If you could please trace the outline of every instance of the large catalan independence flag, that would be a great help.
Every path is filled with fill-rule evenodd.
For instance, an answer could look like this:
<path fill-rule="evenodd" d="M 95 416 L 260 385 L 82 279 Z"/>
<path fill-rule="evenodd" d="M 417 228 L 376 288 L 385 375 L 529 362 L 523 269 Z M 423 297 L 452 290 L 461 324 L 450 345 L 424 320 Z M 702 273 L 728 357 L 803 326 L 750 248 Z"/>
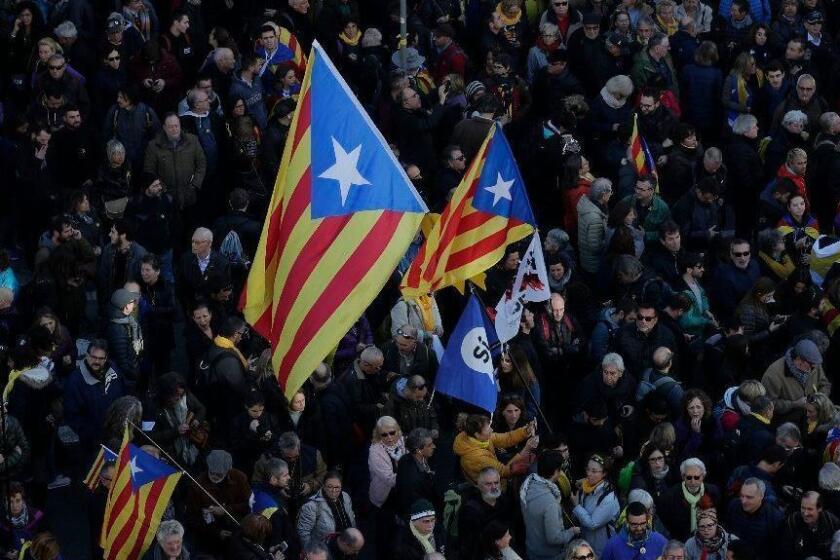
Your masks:
<path fill-rule="evenodd" d="M 117 460 L 113 483 L 109 493 L 102 529 L 101 540 L 105 560 L 139 560 L 152 543 L 164 512 L 182 473 L 129 443 L 128 429 L 126 431 Z"/>
<path fill-rule="evenodd" d="M 490 130 L 481 148 L 439 219 L 432 228 L 418 254 L 402 280 L 401 290 L 405 296 L 419 296 L 450 286 L 460 286 L 467 280 L 477 276 L 500 260 L 506 246 L 524 238 L 534 231 L 536 222 L 528 199 L 524 183 L 508 143 L 500 127 L 497 123 Z"/>
<path fill-rule="evenodd" d="M 279 27 L 278 40 L 279 43 L 289 48 L 293 54 L 292 62 L 295 65 L 299 72 L 303 72 L 307 64 L 307 59 L 297 39 L 289 30 L 284 27 Z"/>
<path fill-rule="evenodd" d="M 313 47 L 258 248 L 240 304 L 250 325 L 270 341 L 275 371 L 289 399 L 333 349 L 383 287 L 412 241 L 427 209 L 385 141 L 317 42 Z"/>

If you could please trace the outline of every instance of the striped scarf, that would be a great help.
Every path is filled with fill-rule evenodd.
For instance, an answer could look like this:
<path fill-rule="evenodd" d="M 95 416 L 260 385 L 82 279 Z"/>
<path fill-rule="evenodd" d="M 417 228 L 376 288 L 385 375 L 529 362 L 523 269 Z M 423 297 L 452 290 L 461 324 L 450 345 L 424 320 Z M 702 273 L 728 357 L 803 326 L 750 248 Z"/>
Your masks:
<path fill-rule="evenodd" d="M 142 8 L 136 12 L 126 7 L 123 8 L 123 14 L 140 32 L 146 42 L 151 39 L 151 20 L 148 7 L 144 4 Z"/>

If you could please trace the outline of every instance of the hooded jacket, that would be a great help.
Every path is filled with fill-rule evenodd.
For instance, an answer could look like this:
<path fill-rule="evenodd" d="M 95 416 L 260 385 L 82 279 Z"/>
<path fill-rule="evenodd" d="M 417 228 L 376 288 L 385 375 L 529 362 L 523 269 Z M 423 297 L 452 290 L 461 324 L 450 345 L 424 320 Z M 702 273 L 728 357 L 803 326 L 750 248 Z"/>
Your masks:
<path fill-rule="evenodd" d="M 140 355 L 143 349 L 143 337 L 140 325 L 133 314 L 125 315 L 123 311 L 124 307 L 133 300 L 139 300 L 139 295 L 121 289 L 114 292 L 112 296 L 109 311 L 109 321 L 106 331 L 106 335 L 109 345 L 109 354 L 125 377 L 128 382 L 133 384 L 139 376 L 140 362 Z"/>
<path fill-rule="evenodd" d="M 499 473 L 504 487 L 507 479 L 513 474 L 509 465 L 502 464 L 497 458 L 494 447 L 507 448 L 512 447 L 528 438 L 526 426 L 513 431 L 504 433 L 492 433 L 487 446 L 483 446 L 474 438 L 463 432 L 459 433 L 454 440 L 453 447 L 455 454 L 459 456 L 461 469 L 467 480 L 475 485 L 478 475 L 483 468 L 490 466 L 494 467 Z"/>
<path fill-rule="evenodd" d="M 520 489 L 519 496 L 523 519 L 526 530 L 526 544 L 527 557 L 531 560 L 554 560 L 561 557 L 565 547 L 576 536 L 572 528 L 566 528 L 563 519 L 560 490 L 555 483 L 536 474 L 531 474 L 525 480 Z"/>

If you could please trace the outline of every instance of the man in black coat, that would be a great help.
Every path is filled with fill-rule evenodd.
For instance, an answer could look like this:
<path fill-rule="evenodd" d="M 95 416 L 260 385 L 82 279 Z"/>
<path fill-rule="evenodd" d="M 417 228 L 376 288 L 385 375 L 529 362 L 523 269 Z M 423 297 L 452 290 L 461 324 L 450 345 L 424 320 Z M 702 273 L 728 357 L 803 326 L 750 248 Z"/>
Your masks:
<path fill-rule="evenodd" d="M 660 496 L 656 503 L 657 513 L 670 532 L 671 537 L 684 541 L 693 535 L 692 526 L 692 516 L 696 516 L 701 501 L 709 502 L 717 508 L 720 503 L 721 494 L 717 486 L 704 482 L 706 475 L 706 467 L 700 459 L 691 458 L 681 462 L 680 471 L 682 482 L 676 484 Z"/>
<path fill-rule="evenodd" d="M 514 511 L 509 494 L 502 494 L 499 473 L 494 467 L 486 467 L 479 472 L 476 487 L 470 486 L 462 494 L 462 504 L 458 514 L 459 556 L 462 560 L 483 559 L 481 556 L 479 538 L 484 527 L 494 520 L 500 520 L 510 525 Z"/>
<path fill-rule="evenodd" d="M 93 128 L 88 125 L 78 106 L 74 104 L 67 104 L 64 109 L 63 121 L 65 126 L 57 131 L 52 138 L 58 173 L 56 177 L 63 187 L 67 189 L 78 189 L 91 186 L 99 158 L 99 148 Z"/>
<path fill-rule="evenodd" d="M 835 211 L 840 198 L 840 152 L 837 148 L 840 144 L 840 116 L 835 112 L 828 112 L 823 114 L 820 118 L 821 133 L 817 136 L 808 167 L 808 179 L 806 184 L 810 186 L 809 195 L 812 210 L 815 214 L 823 230 L 830 230 L 833 223 Z"/>
<path fill-rule="evenodd" d="M 247 190 L 240 188 L 236 188 L 230 194 L 228 200 L 229 212 L 217 219 L 212 226 L 214 244 L 215 242 L 217 250 L 229 232 L 233 231 L 237 233 L 246 257 L 250 260 L 254 257 L 261 233 L 261 224 L 248 213 L 250 202 L 250 197 Z"/>
<path fill-rule="evenodd" d="M 775 443 L 775 433 L 770 426 L 772 422 L 774 413 L 774 401 L 765 395 L 757 398 L 751 407 L 752 414 L 743 417 L 737 426 L 740 433 L 738 442 L 739 457 L 745 464 L 760 461 L 763 451 Z"/>
<path fill-rule="evenodd" d="M 395 117 L 394 129 L 396 137 L 396 143 L 400 151 L 400 158 L 404 161 L 416 164 L 420 169 L 422 173 L 432 176 L 437 166 L 437 154 L 434 147 L 433 132 L 446 113 L 444 106 L 447 95 L 446 89 L 443 84 L 437 91 L 437 101 L 430 110 L 424 108 L 420 92 L 410 87 L 406 88 L 398 95 L 399 107 L 396 112 Z"/>
<path fill-rule="evenodd" d="M 207 296 L 207 280 L 211 273 L 217 271 L 230 276 L 230 265 L 227 259 L 218 252 L 212 249 L 213 234 L 208 228 L 198 227 L 192 235 L 192 252 L 183 254 L 180 263 L 177 285 L 181 303 L 187 310 L 196 300 Z"/>
<path fill-rule="evenodd" d="M 682 273 L 680 265 L 680 259 L 684 253 L 679 225 L 670 219 L 659 225 L 658 243 L 650 245 L 643 254 L 645 260 L 644 264 L 661 278 L 675 291 L 681 290 L 682 278 Z"/>
<path fill-rule="evenodd" d="M 652 354 L 658 347 L 666 347 L 676 352 L 678 347 L 671 331 L 658 325 L 659 312 L 651 303 L 640 303 L 637 308 L 637 312 L 635 324 L 624 325 L 619 330 L 616 336 L 616 350 L 624 359 L 628 371 L 638 378 L 644 370 L 652 365 Z"/>
<path fill-rule="evenodd" d="M 382 352 L 373 345 L 364 349 L 350 367 L 339 380 L 345 387 L 352 403 L 353 418 L 360 426 L 364 434 L 370 434 L 382 412 L 387 399 L 388 387 L 387 383 L 393 375 L 389 378 L 382 371 L 384 360 Z"/>
<path fill-rule="evenodd" d="M 436 356 L 425 343 L 418 343 L 417 336 L 417 329 L 410 325 L 403 325 L 397 331 L 393 338 L 383 346 L 382 351 L 384 358 L 383 368 L 387 374 L 392 372 L 401 376 L 408 377 L 418 375 L 427 380 L 433 386 L 438 367 L 438 361 Z"/>
<path fill-rule="evenodd" d="M 325 433 L 323 452 L 325 461 L 330 471 L 345 467 L 349 458 L 353 441 L 352 426 L 353 428 L 352 402 L 343 385 L 334 382 L 331 370 L 327 365 L 322 363 L 315 370 L 310 378 L 322 416 Z"/>
<path fill-rule="evenodd" d="M 407 519 L 411 510 L 412 504 L 418 500 L 425 499 L 432 503 L 437 514 L 442 518 L 443 506 L 441 499 L 435 489 L 435 473 L 430 469 L 429 461 L 433 455 L 436 448 L 431 432 L 424 428 L 416 428 L 410 432 L 405 439 L 406 453 L 400 458 L 397 468 L 397 481 L 394 489 L 397 500 L 397 512 L 400 517 Z"/>
<path fill-rule="evenodd" d="M 803 560 L 809 557 L 828 558 L 832 556 L 831 550 L 832 536 L 840 527 L 840 519 L 830 512 L 823 509 L 822 498 L 818 492 L 810 491 L 802 495 L 799 511 L 789 514 L 782 526 L 781 549 L 778 557 L 795 560 Z"/>

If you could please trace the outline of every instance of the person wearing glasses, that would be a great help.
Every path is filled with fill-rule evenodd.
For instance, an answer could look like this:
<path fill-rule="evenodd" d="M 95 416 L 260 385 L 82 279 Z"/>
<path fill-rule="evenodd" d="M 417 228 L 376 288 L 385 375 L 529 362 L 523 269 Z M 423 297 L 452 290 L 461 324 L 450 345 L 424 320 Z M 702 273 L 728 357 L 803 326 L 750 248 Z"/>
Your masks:
<path fill-rule="evenodd" d="M 387 372 L 392 372 L 398 375 L 406 377 L 414 375 L 418 375 L 429 381 L 433 385 L 438 366 L 438 361 L 434 352 L 425 344 L 418 343 L 419 332 L 417 328 L 409 324 L 404 324 L 398 327 L 391 341 L 386 344 L 382 350 L 384 358 L 383 369 Z"/>
<path fill-rule="evenodd" d="M 574 506 L 573 515 L 578 521 L 581 528 L 581 535 L 591 545 L 591 549 L 599 555 L 603 552 L 611 535 L 615 532 L 613 527 L 620 514 L 620 506 L 616 492 L 607 478 L 607 461 L 600 455 L 595 454 L 590 457 L 585 470 L 586 477 L 578 482 L 579 489 L 570 496 Z"/>
<path fill-rule="evenodd" d="M 601 560 L 654 560 L 658 559 L 667 542 L 666 538 L 658 532 L 652 529 L 652 517 L 642 502 L 631 502 L 626 509 L 626 521 L 624 527 L 614 536 L 608 542 L 601 556 Z"/>
<path fill-rule="evenodd" d="M 370 474 L 369 499 L 373 507 L 376 528 L 374 541 L 377 553 L 376 557 L 387 557 L 392 549 L 393 534 L 395 529 L 396 501 L 396 487 L 398 462 L 406 452 L 406 445 L 401 428 L 395 418 L 388 416 L 382 416 L 376 422 L 368 455 L 368 466 Z"/>
<path fill-rule="evenodd" d="M 409 514 L 405 516 L 406 523 L 397 535 L 397 542 L 390 557 L 402 560 L 424 560 L 428 555 L 436 552 L 445 553 L 446 547 L 445 532 L 441 524 L 436 523 L 436 514 L 432 503 L 424 499 L 418 499 L 412 503 Z"/>
<path fill-rule="evenodd" d="M 47 71 L 39 76 L 35 82 L 34 91 L 36 96 L 51 87 L 56 88 L 64 94 L 68 101 L 79 106 L 86 117 L 90 108 L 90 100 L 87 89 L 82 78 L 67 71 L 68 64 L 63 54 L 55 53 L 48 58 L 46 66 Z"/>
<path fill-rule="evenodd" d="M 702 509 L 698 512 L 697 530 L 685 543 L 684 554 L 679 560 L 728 560 L 727 552 L 730 544 L 738 540 L 737 536 L 729 532 L 719 523 L 717 511 L 714 507 Z"/>
<path fill-rule="evenodd" d="M 541 29 L 542 24 L 549 23 L 558 27 L 558 35 L 557 39 L 559 48 L 567 48 L 569 39 L 577 30 L 582 28 L 583 24 L 583 14 L 578 10 L 570 7 L 569 0 L 552 0 L 550 6 L 542 13 L 539 23 Z"/>
<path fill-rule="evenodd" d="M 655 304 L 642 300 L 637 306 L 635 324 L 626 324 L 620 328 L 616 337 L 615 348 L 617 353 L 622 357 L 628 372 L 638 379 L 646 369 L 653 366 L 653 354 L 657 348 L 665 347 L 674 352 L 678 349 L 672 331 L 665 327 L 659 325 L 659 312 Z"/>
<path fill-rule="evenodd" d="M 342 532 L 357 525 L 350 496 L 343 489 L 343 478 L 338 472 L 329 472 L 325 477 L 323 487 L 301 507 L 297 523 L 297 528 L 300 541 L 304 546 L 312 542 L 323 542 L 328 535 Z"/>
<path fill-rule="evenodd" d="M 66 380 L 64 387 L 64 418 L 67 424 L 79 437 L 81 456 L 92 459 L 98 450 L 106 412 L 113 402 L 126 394 L 122 377 L 108 361 L 108 343 L 102 339 L 94 339 L 89 344 L 84 358 Z"/>
<path fill-rule="evenodd" d="M 715 269 L 709 285 L 709 290 L 715 311 L 715 315 L 720 318 L 727 318 L 733 315 L 738 304 L 752 288 L 760 276 L 760 270 L 757 262 L 751 258 L 751 247 L 749 241 L 736 237 L 729 242 L 729 262 L 724 262 Z"/>
<path fill-rule="evenodd" d="M 657 502 L 657 508 L 659 515 L 672 537 L 683 540 L 689 537 L 697 529 L 698 517 L 698 512 L 701 508 L 701 502 L 716 506 L 720 503 L 721 495 L 720 491 L 716 485 L 705 482 L 707 472 L 705 464 L 700 459 L 692 458 L 683 461 L 680 467 L 681 482 L 671 487 Z"/>
<path fill-rule="evenodd" d="M 822 366 L 823 356 L 817 345 L 809 339 L 804 339 L 787 349 L 784 355 L 769 366 L 762 377 L 761 382 L 767 390 L 767 396 L 774 400 L 774 419 L 776 423 L 793 422 L 799 426 L 804 419 L 807 397 L 816 393 L 830 394 L 831 384 Z"/>
<path fill-rule="evenodd" d="M 597 560 L 596 554 L 590 544 L 585 540 L 581 539 L 573 540 L 566 549 L 564 560 Z"/>
<path fill-rule="evenodd" d="M 402 427 L 409 432 L 416 428 L 424 428 L 431 431 L 433 438 L 437 438 L 439 433 L 439 427 L 436 410 L 428 399 L 430 391 L 426 381 L 422 376 L 416 375 L 405 379 L 401 379 L 397 381 L 383 410 L 385 414 L 396 418 Z"/>

